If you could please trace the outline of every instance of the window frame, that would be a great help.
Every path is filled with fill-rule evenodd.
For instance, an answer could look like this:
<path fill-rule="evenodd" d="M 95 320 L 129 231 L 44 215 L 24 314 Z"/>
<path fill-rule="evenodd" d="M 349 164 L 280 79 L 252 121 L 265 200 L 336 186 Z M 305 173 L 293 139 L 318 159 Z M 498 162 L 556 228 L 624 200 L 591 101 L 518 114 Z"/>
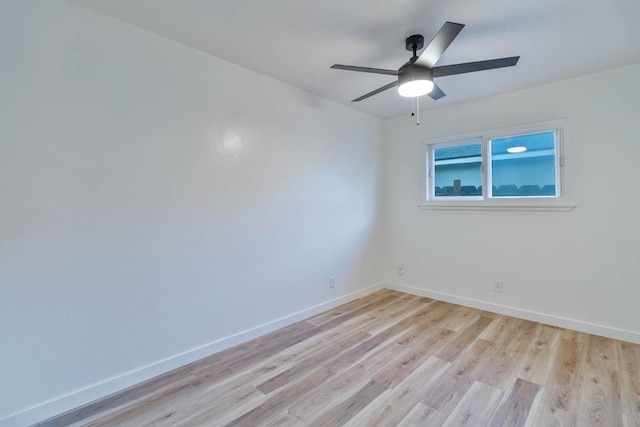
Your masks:
<path fill-rule="evenodd" d="M 566 120 L 559 119 L 522 125 L 485 130 L 468 134 L 422 141 L 424 165 L 423 171 L 422 202 L 419 207 L 423 209 L 468 210 L 516 210 L 539 211 L 572 211 L 576 205 L 567 199 L 568 192 L 565 178 L 566 174 Z M 514 136 L 520 136 L 555 131 L 555 176 L 556 196 L 489 196 L 489 186 L 492 180 L 491 175 L 491 160 L 489 154 L 490 140 Z M 434 150 L 447 147 L 474 144 L 481 143 L 481 176 L 482 194 L 478 196 L 435 196 L 434 161 Z"/>

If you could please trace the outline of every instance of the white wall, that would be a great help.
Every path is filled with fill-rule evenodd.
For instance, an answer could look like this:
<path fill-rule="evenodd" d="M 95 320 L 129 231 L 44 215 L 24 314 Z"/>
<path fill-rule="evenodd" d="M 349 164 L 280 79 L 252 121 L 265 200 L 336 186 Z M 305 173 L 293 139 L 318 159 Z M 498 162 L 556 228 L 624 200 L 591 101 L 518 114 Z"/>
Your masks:
<path fill-rule="evenodd" d="M 640 249 L 639 197 L 636 191 L 640 182 L 640 84 L 640 64 L 442 109 L 425 111 L 419 128 L 408 116 L 384 121 L 385 143 L 386 193 L 385 281 L 401 289 L 511 313 L 640 342 Z M 567 179 L 569 195 L 578 208 L 571 212 L 496 212 L 419 210 L 424 178 L 421 140 L 459 135 L 483 130 L 557 118 L 567 118 Z M 504 280 L 504 294 L 492 293 L 493 280 Z M 404 264 L 405 275 L 397 275 L 395 265 Z"/>
<path fill-rule="evenodd" d="M 379 284 L 382 274 L 380 218 L 381 121 L 63 0 L 30 1 L 4 0 L 0 4 L 0 270 L 0 420 L 33 406 L 32 410 L 5 419 L 6 425 L 33 422 L 119 388 L 235 341 L 231 340 L 156 366 L 158 362 L 264 324 Z M 328 290 L 328 276 L 336 275 L 336 289 Z M 294 320 L 295 316 L 272 324 L 273 328 Z"/>

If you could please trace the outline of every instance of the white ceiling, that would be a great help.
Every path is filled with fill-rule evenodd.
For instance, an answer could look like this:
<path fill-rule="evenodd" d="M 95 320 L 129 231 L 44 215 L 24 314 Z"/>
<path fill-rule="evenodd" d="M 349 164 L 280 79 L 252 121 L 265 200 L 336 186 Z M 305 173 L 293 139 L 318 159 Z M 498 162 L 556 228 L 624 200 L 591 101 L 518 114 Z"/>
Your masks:
<path fill-rule="evenodd" d="M 427 0 L 71 0 L 166 37 L 383 119 L 410 113 L 412 101 L 402 97 L 393 89 L 358 103 L 349 101 L 392 81 L 394 77 L 329 69 L 333 63 L 396 69 L 411 56 L 404 46 L 404 39 L 411 34 L 422 34 L 428 42 L 447 20 L 467 25 L 437 63 L 442 65 L 520 55 L 521 59 L 516 67 L 445 77 L 435 80 L 448 96 L 437 101 L 421 97 L 421 108 L 432 108 L 640 62 L 640 0 L 469 0 L 463 1 Z"/>

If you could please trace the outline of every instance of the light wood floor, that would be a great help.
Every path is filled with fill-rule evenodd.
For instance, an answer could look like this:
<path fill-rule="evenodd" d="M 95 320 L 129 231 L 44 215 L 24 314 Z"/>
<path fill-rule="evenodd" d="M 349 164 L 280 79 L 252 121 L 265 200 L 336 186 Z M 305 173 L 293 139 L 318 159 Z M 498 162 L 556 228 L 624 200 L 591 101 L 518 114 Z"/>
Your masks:
<path fill-rule="evenodd" d="M 338 426 L 640 426 L 640 346 L 387 290 L 374 294 L 202 360 L 48 421 L 45 425 L 134 426 Z"/>

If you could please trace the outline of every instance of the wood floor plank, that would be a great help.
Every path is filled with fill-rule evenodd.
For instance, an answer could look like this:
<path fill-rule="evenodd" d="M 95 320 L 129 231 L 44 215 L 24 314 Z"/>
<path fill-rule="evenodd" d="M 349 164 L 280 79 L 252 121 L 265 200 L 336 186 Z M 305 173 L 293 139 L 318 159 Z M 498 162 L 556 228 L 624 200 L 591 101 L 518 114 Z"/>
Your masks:
<path fill-rule="evenodd" d="M 362 330 L 372 335 L 374 335 L 388 327 L 390 322 L 399 321 L 405 318 L 409 315 L 423 310 L 428 303 L 424 301 L 421 297 L 415 297 L 415 298 L 403 301 L 388 307 L 373 314 L 373 321 L 369 323 Z"/>
<path fill-rule="evenodd" d="M 620 374 L 621 403 L 625 426 L 636 427 L 640 427 L 640 351 L 637 346 L 624 342 L 617 341 L 618 351 Z"/>
<path fill-rule="evenodd" d="M 324 312 L 305 320 L 306 322 L 316 326 L 359 308 L 365 303 L 369 303 L 388 298 L 390 296 L 394 295 L 394 291 L 387 289 L 383 289 L 360 299 L 354 300 L 338 307 Z"/>
<path fill-rule="evenodd" d="M 300 420 L 296 417 L 292 415 L 288 411 L 284 411 L 281 415 L 277 416 L 274 420 L 264 425 L 264 427 L 306 427 L 306 424 Z"/>
<path fill-rule="evenodd" d="M 249 383 L 256 385 L 265 381 L 260 381 L 260 377 L 265 380 L 274 376 L 292 367 L 295 363 L 303 361 L 310 354 L 315 354 L 318 345 L 325 347 L 340 346 L 340 340 L 343 340 L 354 335 L 360 334 L 359 330 L 352 330 L 347 333 L 339 328 L 335 331 L 330 330 L 317 336 L 317 341 L 305 342 L 300 343 L 284 352 L 269 359 L 266 359 L 265 363 L 257 365 L 254 369 L 245 371 L 234 377 L 219 383 L 211 390 L 211 394 L 216 394 L 220 396 L 224 396 L 234 392 L 237 388 L 242 387 Z M 198 423 L 209 418 L 218 411 L 225 408 L 218 408 L 214 405 L 206 405 L 205 409 L 197 408 L 190 408 L 191 414 L 188 425 L 199 425 Z M 263 397 L 263 400 L 255 399 L 242 403 L 246 406 L 252 406 L 248 409 L 254 409 L 257 402 L 264 402 L 264 394 L 260 393 Z"/>
<path fill-rule="evenodd" d="M 475 381 L 473 378 L 473 374 L 476 369 L 481 369 L 485 354 L 491 349 L 494 344 L 488 341 L 482 340 L 477 340 L 448 370 L 444 375 L 426 389 L 425 393 L 422 399 L 422 403 L 439 411 L 448 415 L 452 412 Z"/>
<path fill-rule="evenodd" d="M 331 408 L 326 412 L 315 422 L 309 425 L 312 427 L 341 426 L 345 424 L 370 403 L 390 390 L 372 380 L 355 393 L 344 400 L 340 403 Z"/>
<path fill-rule="evenodd" d="M 306 426 L 310 425 L 391 426 L 489 425 L 494 426 L 615 426 L 640 427 L 640 345 L 623 342 L 390 290 L 383 290 L 185 366 L 138 385 L 43 422 L 40 426 L 240 426 Z"/>
<path fill-rule="evenodd" d="M 112 412 L 135 406 L 140 402 L 148 399 L 159 393 L 169 393 L 173 390 L 180 390 L 195 384 L 204 384 L 208 378 L 213 378 L 214 382 L 220 379 L 220 375 L 226 375 L 224 364 L 218 361 L 215 355 L 171 371 L 163 375 L 151 379 L 101 399 L 55 417 L 51 420 L 46 420 L 47 427 L 68 426 L 80 422 L 86 423 L 98 418 L 100 414 L 107 416 Z M 298 331 L 308 329 L 308 325 L 304 322 L 299 322 L 281 330 L 285 332 L 292 331 Z"/>
<path fill-rule="evenodd" d="M 567 329 L 562 329 L 561 331 L 562 335 L 562 339 L 577 342 L 583 344 L 588 344 L 590 335 L 583 332 L 576 331 Z"/>
<path fill-rule="evenodd" d="M 412 345 L 407 347 L 396 359 L 390 361 L 391 368 L 378 373 L 372 377 L 377 382 L 391 388 L 395 387 L 407 377 L 414 373 L 415 369 L 436 353 L 440 348 L 438 344 L 449 341 L 454 334 L 449 330 L 442 329 L 433 331 L 414 341 Z"/>
<path fill-rule="evenodd" d="M 510 334 L 510 331 L 514 329 L 518 320 L 518 319 L 508 316 L 498 316 L 493 318 L 494 322 L 482 332 L 479 336 L 479 338 L 488 341 L 494 342 L 498 338 L 502 336 Z"/>
<path fill-rule="evenodd" d="M 515 377 L 521 378 L 540 385 L 545 385 L 553 366 L 553 359 L 546 355 L 556 354 L 561 338 L 561 332 L 556 328 L 549 327 L 545 325 L 541 325 L 537 330 L 533 341 L 523 356 L 514 374 Z"/>
<path fill-rule="evenodd" d="M 391 304 L 398 299 L 398 295 L 390 295 L 386 297 L 372 302 L 368 302 L 353 310 L 345 313 L 328 321 L 294 336 L 288 337 L 286 339 L 273 341 L 269 340 L 258 350 L 254 350 L 250 352 L 243 352 L 241 356 L 228 363 L 227 367 L 235 371 L 243 369 L 260 359 L 271 356 L 289 347 L 323 332 L 338 326 L 347 320 L 360 316 L 366 316 L 370 310 L 378 308 L 382 305 Z"/>
<path fill-rule="evenodd" d="M 296 371 L 296 374 L 302 374 L 297 376 L 297 381 L 294 385 L 274 393 L 272 398 L 266 400 L 264 404 L 256 408 L 231 422 L 229 425 L 251 425 L 256 423 L 263 422 L 265 418 L 277 411 L 281 410 L 287 406 L 287 404 L 294 405 L 302 399 L 308 398 L 314 393 L 314 388 L 311 384 L 314 382 L 315 378 L 321 378 L 325 381 L 336 373 L 349 366 L 362 357 L 362 354 L 371 351 L 401 333 L 401 328 L 397 328 L 397 324 L 371 338 L 364 341 L 342 354 L 338 357 L 323 364 L 309 375 L 307 371 Z"/>
<path fill-rule="evenodd" d="M 282 346 L 286 348 L 289 339 L 314 329 L 316 326 L 306 321 L 302 321 L 278 330 L 235 347 L 223 351 L 217 354 L 215 358 L 210 360 L 212 364 L 225 364 L 237 358 L 239 353 L 253 353 L 258 352 L 263 348 L 267 346 L 271 346 L 275 343 L 283 343 Z M 207 365 L 200 365 L 204 367 Z"/>
<path fill-rule="evenodd" d="M 580 407 L 579 425 L 584 426 L 599 426 L 622 427 L 622 415 L 620 403 L 620 398 L 618 378 L 618 372 L 605 369 L 599 369 L 597 368 L 585 376 Z"/>
<path fill-rule="evenodd" d="M 398 424 L 397 427 L 413 427 L 417 426 L 424 427 L 441 427 L 446 420 L 447 416 L 419 402 Z"/>
<path fill-rule="evenodd" d="M 499 316 L 480 334 L 479 338 L 485 340 L 493 342 L 500 346 L 510 339 L 513 333 L 518 330 L 522 320 L 513 317 L 505 316 Z"/>
<path fill-rule="evenodd" d="M 511 334 L 510 339 L 501 345 L 495 344 L 487 356 L 489 360 L 487 363 L 483 364 L 483 368 L 479 374 L 475 376 L 475 379 L 486 384 L 494 386 L 498 388 L 505 389 L 513 376 L 513 374 L 526 351 L 532 345 L 535 336 L 530 330 L 518 328 Z"/>
<path fill-rule="evenodd" d="M 532 321 L 524 319 L 518 319 L 520 320 L 518 328 L 526 332 L 532 332 L 532 333 L 536 331 L 540 325 L 539 323 Z"/>
<path fill-rule="evenodd" d="M 469 308 L 471 307 L 458 306 L 454 311 L 448 318 L 447 322 L 444 323 L 442 327 L 453 331 L 460 331 L 464 329 L 474 322 L 480 317 L 482 316 L 477 309 Z"/>
<path fill-rule="evenodd" d="M 442 427 L 484 426 L 488 424 L 504 392 L 501 390 L 479 382 L 474 382 L 462 399 L 444 423 Z"/>
<path fill-rule="evenodd" d="M 562 339 L 560 343 L 548 381 L 544 391 L 542 404 L 536 414 L 534 425 L 549 426 L 577 425 L 577 418 L 580 407 L 580 400 L 584 371 L 586 354 L 583 343 Z"/>
<path fill-rule="evenodd" d="M 378 333 L 368 340 L 337 357 L 336 359 L 331 361 L 331 368 L 336 374 L 348 368 L 363 358 L 367 357 L 367 354 L 377 348 L 385 345 L 393 341 L 402 341 L 402 337 L 406 332 L 407 327 L 407 322 L 410 323 L 419 316 L 422 315 L 420 311 L 409 315 L 403 319 L 392 324 L 386 329 Z"/>
<path fill-rule="evenodd" d="M 395 343 L 391 343 L 373 354 L 364 362 L 357 364 L 346 371 L 327 381 L 305 399 L 300 400 L 296 403 L 289 406 L 289 411 L 305 422 L 309 423 L 316 422 L 321 416 L 343 400 L 345 395 L 352 395 L 367 384 L 375 373 L 384 368 L 395 355 L 404 351 L 403 347 Z"/>
<path fill-rule="evenodd" d="M 480 316 L 480 317 L 468 326 L 458 333 L 456 337 L 441 350 L 437 355 L 440 358 L 447 361 L 454 362 L 464 351 L 468 347 L 476 341 L 478 337 L 494 320 L 493 319 Z"/>
<path fill-rule="evenodd" d="M 388 393 L 384 398 L 362 411 L 361 416 L 355 418 L 346 425 L 361 426 L 365 426 L 374 425 L 379 427 L 386 426 L 392 427 L 397 425 L 424 396 L 424 391 L 430 384 L 434 382 L 450 367 L 451 363 L 434 357 L 429 359 L 415 369 L 412 374 L 401 382 Z"/>
<path fill-rule="evenodd" d="M 245 413 L 240 412 L 236 413 L 237 416 L 226 425 L 231 426 L 259 425 L 272 418 L 275 414 L 279 414 L 290 406 L 295 405 L 301 400 L 306 399 L 314 393 L 318 384 L 322 384 L 331 373 L 329 369 L 325 367 L 321 367 L 313 370 L 310 374 L 288 387 L 280 389 L 273 393 L 260 405 Z"/>
<path fill-rule="evenodd" d="M 604 367 L 608 369 L 617 371 L 618 369 L 617 345 L 615 340 L 609 338 L 596 336 L 591 336 L 588 342 L 588 347 L 586 363 L 593 366 Z"/>
<path fill-rule="evenodd" d="M 524 427 L 531 414 L 532 409 L 541 389 L 540 385 L 518 378 L 512 381 L 511 387 L 506 391 L 502 401 L 500 402 L 496 411 L 491 418 L 489 425 L 497 427 L 507 426 L 512 427 Z"/>
<path fill-rule="evenodd" d="M 580 405 L 580 415 L 578 419 L 581 426 L 601 426 L 622 427 L 622 413 L 620 397 L 620 386 L 618 380 L 618 369 L 617 347 L 614 340 L 602 337 L 591 336 L 589 340 L 586 362 L 587 370 L 585 374 Z"/>
<path fill-rule="evenodd" d="M 87 426 L 113 425 L 127 425 L 136 426 L 142 424 L 150 417 L 155 417 L 157 413 L 166 411 L 174 401 L 184 402 L 189 400 L 195 394 L 204 392 L 216 384 L 219 380 L 218 372 L 212 371 L 205 375 L 197 376 L 187 376 L 182 379 L 176 379 L 165 387 L 156 389 L 148 393 L 141 399 L 134 399 L 122 405 L 122 409 L 116 412 L 112 412 L 92 422 L 86 423 Z"/>
<path fill-rule="evenodd" d="M 412 342 L 417 339 L 424 339 L 425 335 L 431 335 L 436 329 L 441 334 L 443 338 L 456 336 L 451 331 L 443 329 L 444 324 L 450 319 L 455 310 L 448 304 L 437 301 L 426 304 L 425 308 L 417 312 L 413 315 L 403 320 L 399 324 L 405 331 L 398 342 L 400 345 L 413 345 Z M 444 340 L 435 344 L 438 351 L 448 343 L 448 340 Z"/>
<path fill-rule="evenodd" d="M 347 336 L 343 339 L 336 342 L 332 345 L 317 349 L 312 355 L 283 372 L 258 385 L 257 389 L 267 395 L 280 388 L 295 381 L 300 377 L 305 375 L 311 369 L 323 362 L 333 358 L 341 353 L 346 349 L 351 348 L 365 341 L 371 336 L 367 333 L 358 331 L 358 333 Z"/>
<path fill-rule="evenodd" d="M 214 389 L 205 393 L 195 394 L 189 399 L 183 399 L 176 403 L 152 411 L 148 410 L 137 419 L 127 417 L 127 421 L 141 427 L 160 427 L 195 426 L 202 425 L 213 418 L 221 425 L 232 420 L 234 416 L 226 409 L 234 408 L 238 411 L 248 411 L 258 406 L 266 399 L 265 395 L 257 390 L 250 384 L 246 384 L 222 395 Z M 115 419 L 113 425 L 124 425 L 121 420 Z"/>
<path fill-rule="evenodd" d="M 261 361 L 257 362 L 246 369 L 236 372 L 233 376 L 228 376 L 220 381 L 215 386 L 215 390 L 222 395 L 230 392 L 246 383 L 250 383 L 256 386 L 263 383 L 276 376 L 290 369 L 299 363 L 303 362 L 309 357 L 316 353 L 317 348 L 321 347 L 330 347 L 336 345 L 339 341 L 361 332 L 353 329 L 346 331 L 341 328 L 337 327 L 333 329 L 326 331 L 315 336 L 311 339 L 303 341 L 287 349 Z"/>
<path fill-rule="evenodd" d="M 296 364 L 305 362 L 310 357 L 317 354 L 317 347 L 328 348 L 341 347 L 343 342 L 352 338 L 359 333 L 361 337 L 366 338 L 358 329 L 343 330 L 340 326 L 333 329 L 326 331 L 314 336 L 310 339 L 298 343 L 282 352 L 253 365 L 250 369 L 237 372 L 234 376 L 228 377 L 218 382 L 213 391 L 223 395 L 233 392 L 237 388 L 242 386 L 247 383 L 251 383 L 256 386 L 266 382 L 272 378 L 281 374 L 293 368 Z"/>

